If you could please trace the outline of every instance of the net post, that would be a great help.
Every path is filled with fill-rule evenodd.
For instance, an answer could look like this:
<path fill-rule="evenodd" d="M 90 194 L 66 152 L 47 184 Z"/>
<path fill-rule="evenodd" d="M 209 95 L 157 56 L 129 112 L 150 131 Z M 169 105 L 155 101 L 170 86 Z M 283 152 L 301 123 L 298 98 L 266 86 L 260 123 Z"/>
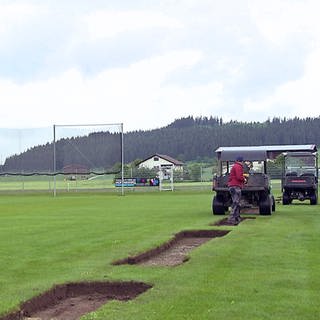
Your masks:
<path fill-rule="evenodd" d="M 121 132 L 121 191 L 122 197 L 124 194 L 124 140 L 123 127 L 123 123 L 120 124 Z"/>
<path fill-rule="evenodd" d="M 56 197 L 56 126 L 54 123 L 53 128 L 53 171 L 54 183 L 53 192 L 53 196 Z"/>

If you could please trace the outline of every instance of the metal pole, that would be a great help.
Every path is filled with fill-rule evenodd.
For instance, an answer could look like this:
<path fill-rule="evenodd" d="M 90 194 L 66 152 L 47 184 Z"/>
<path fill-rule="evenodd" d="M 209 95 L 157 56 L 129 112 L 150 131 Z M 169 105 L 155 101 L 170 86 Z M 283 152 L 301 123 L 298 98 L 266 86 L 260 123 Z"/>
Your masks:
<path fill-rule="evenodd" d="M 123 127 L 123 123 L 121 123 L 121 191 L 122 197 L 124 194 L 124 140 Z"/>
<path fill-rule="evenodd" d="M 53 127 L 53 165 L 54 181 L 54 189 L 53 187 L 54 191 L 54 197 L 56 197 L 56 174 L 55 176 L 56 170 L 56 129 L 55 131 L 56 126 L 54 124 Z"/>

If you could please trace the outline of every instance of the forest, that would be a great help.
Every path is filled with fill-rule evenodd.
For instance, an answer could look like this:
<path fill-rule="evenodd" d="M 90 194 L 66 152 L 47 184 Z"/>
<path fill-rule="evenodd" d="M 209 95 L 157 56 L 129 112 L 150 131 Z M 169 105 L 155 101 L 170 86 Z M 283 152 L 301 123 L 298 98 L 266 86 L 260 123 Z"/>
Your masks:
<path fill-rule="evenodd" d="M 241 146 L 291 144 L 320 144 L 320 117 L 314 118 L 295 118 L 291 119 L 281 118 L 275 118 L 262 122 L 246 122 L 232 121 L 224 122 L 222 118 L 214 117 L 189 117 L 177 119 L 165 127 L 144 131 L 132 131 L 124 134 L 124 160 L 126 164 L 144 159 L 156 153 L 165 154 L 182 161 L 209 161 L 215 157 L 214 150 L 220 146 Z M 85 136 L 62 139 L 56 142 L 56 163 L 54 168 L 53 143 L 49 143 L 32 147 L 24 152 L 8 157 L 1 167 L 1 172 L 51 172 L 55 169 L 59 171 L 71 164 L 83 165 L 93 170 L 98 169 L 109 170 L 121 161 L 121 138 L 119 133 L 101 132 L 95 132 Z"/>

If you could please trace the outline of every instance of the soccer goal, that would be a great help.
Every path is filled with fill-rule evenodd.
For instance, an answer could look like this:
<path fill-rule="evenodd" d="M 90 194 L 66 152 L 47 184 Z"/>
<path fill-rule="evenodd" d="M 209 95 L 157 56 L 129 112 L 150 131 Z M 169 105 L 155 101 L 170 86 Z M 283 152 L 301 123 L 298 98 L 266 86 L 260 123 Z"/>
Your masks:
<path fill-rule="evenodd" d="M 123 123 L 118 123 L 114 124 L 105 124 L 53 125 L 53 151 L 54 195 L 56 196 L 58 190 L 75 191 L 82 191 L 111 189 L 115 188 L 114 182 L 116 178 L 123 181 L 124 171 Z M 123 182 L 117 190 L 124 194 Z"/>
<path fill-rule="evenodd" d="M 173 179 L 173 166 L 171 165 L 161 165 L 159 169 L 159 190 L 162 191 L 172 191 L 174 190 Z"/>

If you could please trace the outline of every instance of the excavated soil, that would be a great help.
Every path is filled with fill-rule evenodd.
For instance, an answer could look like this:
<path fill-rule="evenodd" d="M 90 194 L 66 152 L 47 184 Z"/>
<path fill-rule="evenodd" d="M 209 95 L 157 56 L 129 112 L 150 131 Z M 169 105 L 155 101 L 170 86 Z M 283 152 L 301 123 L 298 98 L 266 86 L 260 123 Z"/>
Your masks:
<path fill-rule="evenodd" d="M 84 283 L 72 283 L 56 286 L 50 290 L 32 299 L 27 301 L 20 306 L 20 310 L 12 313 L 0 318 L 0 320 L 20 320 L 24 319 L 41 320 L 77 320 L 82 316 L 99 308 L 110 300 L 117 300 L 126 301 L 134 298 L 152 287 L 150 285 L 140 282 L 86 282 Z"/>
<path fill-rule="evenodd" d="M 231 226 L 229 225 L 233 226 L 235 224 L 230 223 L 229 221 L 228 223 L 228 218 L 225 218 L 209 225 L 216 226 Z M 239 223 L 243 222 L 245 220 L 252 220 L 257 218 L 255 217 L 241 217 L 240 221 Z"/>
<path fill-rule="evenodd" d="M 175 235 L 174 238 L 160 246 L 135 256 L 133 256 L 113 262 L 113 265 L 131 264 L 135 264 L 151 266 L 174 266 L 179 265 L 187 261 L 188 259 L 186 255 L 188 252 L 213 238 L 224 236 L 231 231 L 219 230 L 198 230 L 194 231 L 183 231 Z"/>
<path fill-rule="evenodd" d="M 240 213 L 243 214 L 252 214 L 259 215 L 259 207 L 244 207 L 246 208 L 241 208 Z"/>

